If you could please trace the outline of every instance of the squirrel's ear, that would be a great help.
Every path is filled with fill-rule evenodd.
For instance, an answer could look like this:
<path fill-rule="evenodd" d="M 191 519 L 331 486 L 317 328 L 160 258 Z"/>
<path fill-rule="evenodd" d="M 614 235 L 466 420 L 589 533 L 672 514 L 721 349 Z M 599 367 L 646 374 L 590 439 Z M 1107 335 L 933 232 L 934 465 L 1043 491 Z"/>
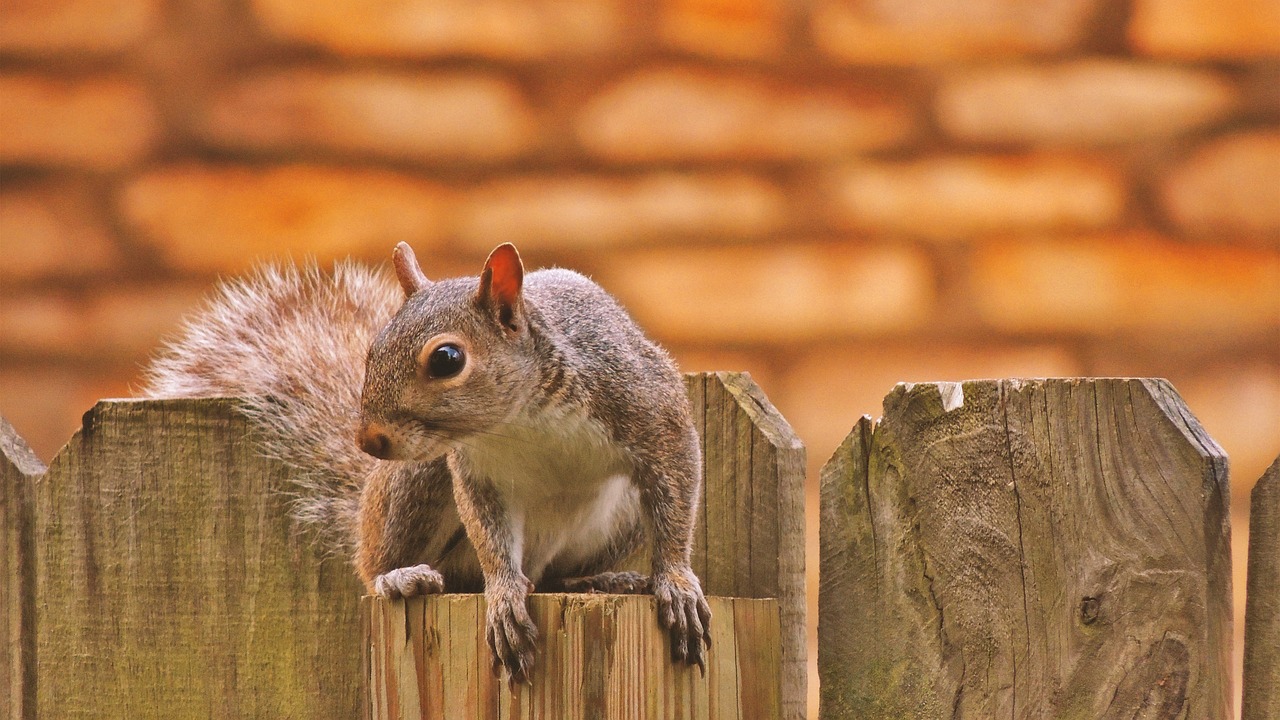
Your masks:
<path fill-rule="evenodd" d="M 400 241 L 393 250 L 393 263 L 397 277 L 404 291 L 406 298 L 428 287 L 430 283 L 418 264 L 415 254 L 408 244 Z"/>
<path fill-rule="evenodd" d="M 516 249 L 511 243 L 505 243 L 494 249 L 488 258 L 481 274 L 477 300 L 483 303 L 490 304 L 498 310 L 500 323 L 511 329 L 516 329 L 513 325 L 513 319 L 517 313 L 524 274 L 522 262 Z"/>

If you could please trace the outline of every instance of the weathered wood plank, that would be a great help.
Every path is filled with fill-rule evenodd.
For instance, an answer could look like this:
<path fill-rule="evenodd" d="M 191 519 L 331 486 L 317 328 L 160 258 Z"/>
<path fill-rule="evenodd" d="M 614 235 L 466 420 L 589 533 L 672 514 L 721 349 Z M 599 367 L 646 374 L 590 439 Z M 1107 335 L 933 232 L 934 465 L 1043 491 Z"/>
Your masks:
<path fill-rule="evenodd" d="M 1102 380 L 982 381 L 897 386 L 885 400 L 884 417 L 873 429 L 869 419 L 861 421 L 822 473 L 822 541 L 819 646 L 823 718 L 960 717 L 1225 718 L 1230 717 L 1230 599 L 1228 495 L 1225 457 L 1163 380 Z"/>
<path fill-rule="evenodd" d="M 1254 487 L 1251 496 L 1250 523 L 1245 633 L 1242 720 L 1273 720 L 1280 717 L 1280 458 L 1277 458 Z"/>
<path fill-rule="evenodd" d="M 441 595 L 396 602 L 365 598 L 370 617 L 368 641 L 376 660 L 369 665 L 369 686 L 381 690 L 372 694 L 369 711 L 373 720 L 412 720 L 442 718 L 569 720 L 601 718 L 620 720 L 659 718 L 699 720 L 781 717 L 779 619 L 777 600 L 709 597 L 712 610 L 721 621 L 714 629 L 717 652 L 710 654 L 705 677 L 696 669 L 671 663 L 665 632 L 658 625 L 652 596 L 534 594 L 530 600 L 531 615 L 539 625 L 539 664 L 530 684 L 513 693 L 489 671 L 490 661 L 484 639 L 484 600 L 482 595 Z M 426 618 L 420 634 L 412 631 L 418 618 Z"/>
<path fill-rule="evenodd" d="M 0 416 L 0 649 L 0 718 L 7 720 L 28 720 L 35 717 L 34 695 L 36 686 L 34 643 L 34 567 L 32 563 L 31 492 L 35 482 L 47 470 L 8 421 Z"/>
<path fill-rule="evenodd" d="M 686 380 L 704 450 L 704 492 L 694 550 L 695 566 L 707 594 L 755 598 L 778 598 L 781 616 L 781 700 L 784 719 L 799 720 L 805 717 L 807 681 L 804 584 L 804 490 L 805 450 L 798 437 L 750 377 L 743 373 L 720 372 L 687 375 Z"/>
<path fill-rule="evenodd" d="M 105 401 L 86 414 L 85 423 L 36 485 L 33 499 L 37 598 L 36 643 L 40 680 L 36 691 L 39 718 L 357 717 L 363 699 L 359 615 L 360 584 L 342 559 L 318 561 L 306 538 L 296 536 L 288 522 L 285 469 L 256 455 L 250 429 L 229 400 Z"/>

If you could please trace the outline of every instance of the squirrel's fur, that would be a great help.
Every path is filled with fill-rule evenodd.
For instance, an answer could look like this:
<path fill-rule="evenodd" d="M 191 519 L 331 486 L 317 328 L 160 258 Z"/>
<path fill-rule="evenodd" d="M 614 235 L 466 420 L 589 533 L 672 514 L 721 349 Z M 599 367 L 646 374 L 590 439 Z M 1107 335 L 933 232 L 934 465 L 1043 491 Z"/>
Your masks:
<path fill-rule="evenodd" d="M 595 283 L 572 271 L 553 269 L 525 274 L 519 256 L 509 244 L 494 250 L 479 277 L 427 281 L 407 245 L 399 245 L 394 258 L 399 285 L 377 272 L 344 263 L 328 276 L 314 268 L 270 267 L 223 287 L 150 366 L 143 394 L 149 397 L 241 395 L 264 441 L 264 451 L 292 467 L 297 480 L 295 516 L 334 549 L 350 556 L 370 591 L 392 598 L 441 591 L 486 591 L 487 635 L 496 666 L 506 666 L 513 683 L 527 680 L 537 634 L 525 603 L 532 588 L 654 592 L 675 659 L 703 665 L 703 644 L 709 641 L 710 612 L 689 563 L 694 513 L 701 481 L 700 450 L 680 376 L 667 354 L 646 338 L 617 303 Z M 652 576 L 605 572 L 629 553 L 646 531 L 652 545 Z"/>
<path fill-rule="evenodd" d="M 147 367 L 139 394 L 144 397 L 242 396 L 245 413 L 258 425 L 262 452 L 290 466 L 295 484 L 293 510 L 302 527 L 317 534 L 325 551 L 350 556 L 356 545 L 359 493 L 378 460 L 360 451 L 353 441 L 360 419 L 360 396 L 368 347 L 403 302 L 397 282 L 386 274 L 355 263 L 340 263 L 327 275 L 311 263 L 302 268 L 289 265 L 264 265 L 245 278 L 224 282 Z"/>

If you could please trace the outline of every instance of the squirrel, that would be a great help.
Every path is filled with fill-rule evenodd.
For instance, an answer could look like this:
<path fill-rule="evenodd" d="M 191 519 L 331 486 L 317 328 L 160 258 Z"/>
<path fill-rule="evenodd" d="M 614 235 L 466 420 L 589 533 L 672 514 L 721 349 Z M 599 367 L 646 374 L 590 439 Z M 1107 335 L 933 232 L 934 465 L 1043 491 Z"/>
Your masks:
<path fill-rule="evenodd" d="M 407 243 L 392 251 L 396 282 L 374 269 L 343 262 L 328 276 L 315 267 L 264 267 L 246 279 L 226 283 L 146 368 L 143 397 L 243 395 L 246 413 L 263 438 L 263 451 L 293 468 L 298 485 L 293 516 L 317 532 L 325 546 L 349 556 L 369 592 L 391 599 L 441 592 L 485 592 L 487 637 L 495 674 L 505 667 L 512 688 L 529 680 L 538 632 L 526 608 L 532 590 L 653 593 L 660 623 L 669 632 L 673 661 L 704 667 L 712 615 L 689 561 L 701 481 L 700 445 L 681 378 L 669 355 L 645 336 L 621 306 L 589 278 L 564 268 L 525 272 L 516 247 L 505 243 L 492 251 L 479 276 L 429 281 Z M 610 571 L 647 536 L 652 547 L 652 574 Z"/>

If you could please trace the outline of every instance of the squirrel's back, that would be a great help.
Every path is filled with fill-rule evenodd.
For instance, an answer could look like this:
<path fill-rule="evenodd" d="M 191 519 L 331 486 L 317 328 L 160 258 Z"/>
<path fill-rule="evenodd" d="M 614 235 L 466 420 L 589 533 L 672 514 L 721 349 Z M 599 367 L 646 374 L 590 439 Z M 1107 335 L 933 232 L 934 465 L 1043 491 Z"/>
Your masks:
<path fill-rule="evenodd" d="M 377 461 L 359 451 L 353 440 L 358 424 L 366 353 L 374 336 L 386 324 L 401 303 L 402 295 L 394 280 L 377 271 L 354 264 L 338 264 L 330 275 L 314 267 L 262 267 L 249 277 L 222 284 L 209 302 L 188 320 L 147 369 L 141 397 L 244 396 L 246 413 L 256 422 L 263 438 L 263 451 L 292 467 L 297 484 L 295 514 L 321 533 L 329 550 L 349 551 L 357 514 L 358 484 Z"/>

